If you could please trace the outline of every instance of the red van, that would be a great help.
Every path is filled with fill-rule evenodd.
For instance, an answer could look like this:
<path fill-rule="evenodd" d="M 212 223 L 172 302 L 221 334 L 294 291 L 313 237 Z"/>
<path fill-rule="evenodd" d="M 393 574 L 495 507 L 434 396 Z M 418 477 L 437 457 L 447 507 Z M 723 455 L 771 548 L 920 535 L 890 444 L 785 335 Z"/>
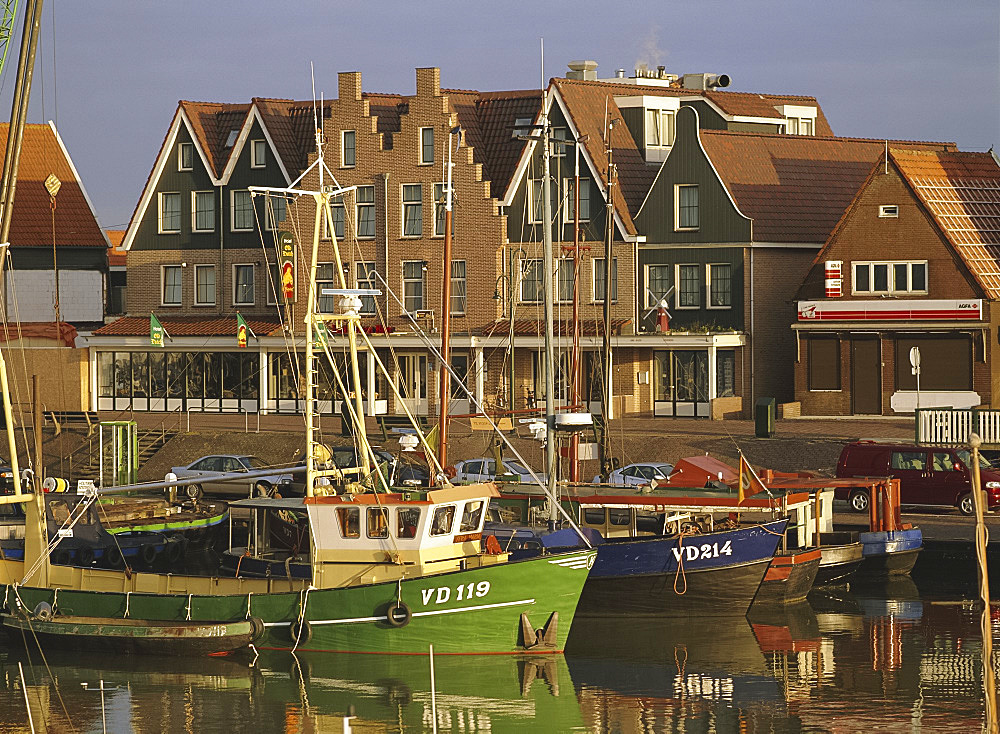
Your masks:
<path fill-rule="evenodd" d="M 974 503 L 972 495 L 971 450 L 964 448 L 859 441 L 848 444 L 843 448 L 836 470 L 836 477 L 892 477 L 900 480 L 901 504 L 916 505 L 955 506 L 965 515 L 974 515 Z M 980 455 L 980 479 L 991 509 L 1000 506 L 1000 471 L 992 468 L 987 460 Z M 836 489 L 835 498 L 847 500 L 854 511 L 864 512 L 868 510 L 870 499 L 866 490 Z"/>

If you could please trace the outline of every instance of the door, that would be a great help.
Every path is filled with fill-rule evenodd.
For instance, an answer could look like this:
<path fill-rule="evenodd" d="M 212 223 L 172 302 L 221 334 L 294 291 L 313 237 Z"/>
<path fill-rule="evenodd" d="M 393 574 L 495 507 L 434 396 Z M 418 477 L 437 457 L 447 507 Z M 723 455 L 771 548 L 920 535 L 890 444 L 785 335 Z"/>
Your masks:
<path fill-rule="evenodd" d="M 673 413 L 678 416 L 709 417 L 708 376 L 708 351 L 673 351 L 674 363 L 673 367 L 675 404 Z"/>
<path fill-rule="evenodd" d="M 900 480 L 900 495 L 902 504 L 936 504 L 929 466 L 927 450 L 914 449 L 906 451 L 893 451 L 890 456 L 890 465 L 889 472 L 892 477 Z"/>
<path fill-rule="evenodd" d="M 969 472 L 955 454 L 954 450 L 940 449 L 931 452 L 930 477 L 929 493 L 933 493 L 935 504 L 946 505 L 955 505 L 960 497 L 971 489 L 971 482 L 969 476 Z"/>
<path fill-rule="evenodd" d="M 427 356 L 422 354 L 399 355 L 400 390 L 405 405 L 414 415 L 428 415 L 427 389 Z"/>
<path fill-rule="evenodd" d="M 858 415 L 880 415 L 882 411 L 880 342 L 878 338 L 852 338 L 851 343 L 851 385 L 852 413 Z"/>

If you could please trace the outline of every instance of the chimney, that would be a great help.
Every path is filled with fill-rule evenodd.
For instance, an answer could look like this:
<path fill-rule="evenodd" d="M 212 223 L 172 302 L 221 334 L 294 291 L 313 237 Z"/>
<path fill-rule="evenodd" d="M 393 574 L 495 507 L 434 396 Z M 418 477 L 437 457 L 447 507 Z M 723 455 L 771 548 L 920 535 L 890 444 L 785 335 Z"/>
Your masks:
<path fill-rule="evenodd" d="M 597 80 L 597 74 L 596 70 L 598 65 L 596 61 L 590 60 L 570 61 L 568 65 L 570 71 L 566 73 L 566 78 L 580 80 Z"/>
<path fill-rule="evenodd" d="M 625 70 L 624 68 L 620 68 L 616 70 L 616 78 L 623 79 L 625 78 Z"/>
<path fill-rule="evenodd" d="M 419 97 L 433 97 L 440 96 L 440 69 L 437 67 L 416 68 L 416 95 Z"/>
<path fill-rule="evenodd" d="M 360 100 L 362 91 L 361 80 L 361 73 L 356 71 L 350 72 L 340 72 L 338 75 L 338 96 L 340 101 L 351 100 Z"/>

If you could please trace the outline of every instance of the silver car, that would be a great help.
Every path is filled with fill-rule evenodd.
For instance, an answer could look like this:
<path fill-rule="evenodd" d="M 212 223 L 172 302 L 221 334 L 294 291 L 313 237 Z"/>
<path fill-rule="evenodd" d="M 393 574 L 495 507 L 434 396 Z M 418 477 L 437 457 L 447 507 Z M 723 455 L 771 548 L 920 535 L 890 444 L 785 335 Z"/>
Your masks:
<path fill-rule="evenodd" d="M 292 474 L 277 469 L 274 474 L 243 479 L 224 479 L 242 472 L 256 471 L 271 468 L 257 457 L 248 455 L 212 455 L 200 458 L 188 465 L 172 467 L 171 471 L 179 479 L 200 478 L 200 482 L 179 487 L 179 491 L 192 500 L 196 500 L 207 494 L 242 498 L 254 496 L 261 497 L 272 496 L 277 491 L 284 495 L 294 493 Z"/>
<path fill-rule="evenodd" d="M 531 483 L 535 481 L 529 469 L 515 459 L 503 459 L 500 475 L 497 474 L 495 459 L 482 458 L 457 462 L 454 466 L 456 471 L 454 482 L 468 482 L 491 481 L 495 480 L 525 483 Z M 539 472 L 534 473 L 542 483 L 547 482 L 547 474 Z"/>
<path fill-rule="evenodd" d="M 642 462 L 630 464 L 612 471 L 606 484 L 620 486 L 636 486 L 649 484 L 654 480 L 667 479 L 673 470 L 673 464 L 658 462 Z M 601 483 L 601 476 L 594 476 L 593 483 Z"/>

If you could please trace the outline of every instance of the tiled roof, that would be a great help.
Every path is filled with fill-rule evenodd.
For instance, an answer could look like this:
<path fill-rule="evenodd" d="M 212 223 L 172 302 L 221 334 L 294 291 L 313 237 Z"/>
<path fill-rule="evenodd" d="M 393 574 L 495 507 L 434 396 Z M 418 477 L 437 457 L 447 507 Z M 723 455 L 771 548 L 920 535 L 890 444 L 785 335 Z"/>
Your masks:
<path fill-rule="evenodd" d="M 544 336 L 544 322 L 538 320 L 524 319 L 514 319 L 514 336 Z M 585 337 L 602 336 L 604 332 L 602 320 L 580 320 L 580 334 Z M 483 327 L 480 332 L 482 336 L 496 335 L 501 336 L 509 334 L 510 328 L 510 320 L 499 320 Z M 554 322 L 554 332 L 556 336 L 562 337 L 572 336 L 572 320 L 559 320 Z M 611 328 L 612 333 L 616 334 L 620 329 L 632 320 L 627 318 L 612 319 Z"/>
<path fill-rule="evenodd" d="M 57 322 L 17 322 L 15 323 L 4 323 L 0 329 L 0 343 L 22 339 L 33 339 L 42 338 L 55 340 L 57 336 Z M 65 346 L 74 347 L 78 332 L 73 325 L 65 322 L 58 322 L 58 334 Z"/>
<path fill-rule="evenodd" d="M 369 101 L 369 115 L 377 117 L 376 128 L 377 133 L 394 133 L 401 131 L 401 115 L 408 113 L 409 105 L 409 100 L 401 95 L 367 93 L 362 93 L 362 99 Z"/>
<path fill-rule="evenodd" d="M 108 262 L 109 266 L 117 266 L 124 267 L 126 264 L 126 252 L 120 246 L 125 234 L 125 230 L 106 230 L 105 233 L 111 246 L 108 251 Z"/>
<path fill-rule="evenodd" d="M 693 93 L 703 95 L 714 103 L 725 113 L 732 116 L 743 116 L 775 119 L 776 122 L 782 120 L 783 116 L 776 108 L 781 105 L 795 105 L 807 107 L 815 107 L 817 111 L 815 134 L 819 136 L 832 136 L 833 133 L 817 100 L 813 97 L 736 92 L 715 90 L 707 90 L 703 92 L 697 91 Z"/>
<path fill-rule="evenodd" d="M 891 149 L 890 157 L 969 269 L 991 299 L 1000 298 L 1000 165 L 991 153 L 938 152 Z"/>
<path fill-rule="evenodd" d="M 700 130 L 701 142 L 724 184 L 742 213 L 753 220 L 753 240 L 759 242 L 824 243 L 885 149 L 885 141 L 843 138 L 785 135 L 767 135 L 709 130 Z M 900 141 L 891 144 L 945 150 L 954 149 L 953 143 L 924 143 Z"/>
<path fill-rule="evenodd" d="M 174 318 L 158 316 L 158 319 L 170 337 L 195 336 L 231 336 L 235 339 L 237 324 L 236 313 L 228 316 L 181 317 Z M 148 335 L 150 331 L 150 317 L 128 316 L 117 320 L 98 329 L 92 333 L 97 336 L 139 336 Z M 258 336 L 264 336 L 281 330 L 281 321 L 245 316 L 245 321 L 252 332 Z"/>
<path fill-rule="evenodd" d="M 73 169 L 52 127 L 46 124 L 26 124 L 24 130 L 9 238 L 13 247 L 32 246 L 52 247 L 54 233 L 57 246 L 78 246 L 106 248 L 108 243 Z M 53 234 L 53 214 L 50 196 L 44 185 L 44 181 L 52 173 L 62 182 L 56 198 L 55 229 Z M 9 127 L 6 122 L 0 125 L 0 146 L 5 146 Z"/>
<path fill-rule="evenodd" d="M 207 158 L 211 170 L 214 176 L 219 177 L 228 159 L 230 150 L 225 147 L 225 143 L 231 130 L 241 128 L 250 109 L 250 104 L 229 104 L 182 101 L 178 104 L 185 112 L 191 124 L 195 138 L 199 140 Z"/>

